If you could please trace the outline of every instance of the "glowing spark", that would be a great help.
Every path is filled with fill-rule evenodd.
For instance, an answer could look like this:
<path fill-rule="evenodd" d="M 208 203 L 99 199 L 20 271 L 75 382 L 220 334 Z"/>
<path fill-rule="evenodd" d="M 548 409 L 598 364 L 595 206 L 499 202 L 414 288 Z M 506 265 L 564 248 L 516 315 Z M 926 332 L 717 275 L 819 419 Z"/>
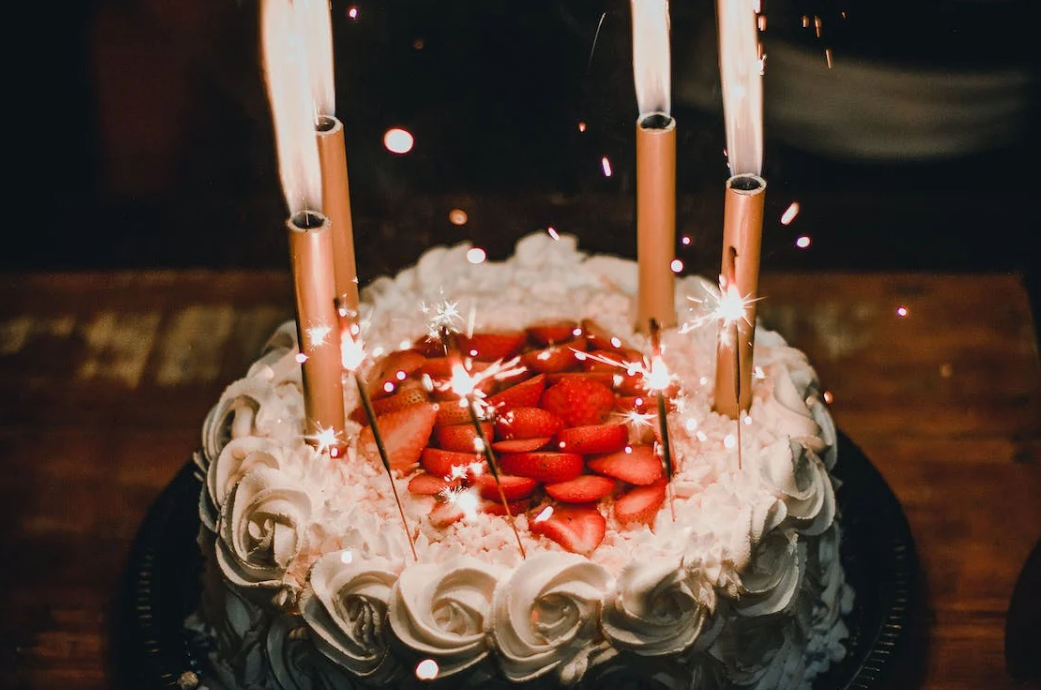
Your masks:
<path fill-rule="evenodd" d="M 782 225 L 788 225 L 793 221 L 800 211 L 800 205 L 797 201 L 793 201 L 782 214 L 780 221 Z"/>
<path fill-rule="evenodd" d="M 384 383 L 383 390 L 388 393 L 392 393 L 395 388 L 395 384 L 389 381 Z"/>
<path fill-rule="evenodd" d="M 642 413 L 636 410 L 632 410 L 622 414 L 623 422 L 635 429 L 650 428 L 656 420 L 656 415 L 649 413 Z M 626 452 L 631 454 L 631 448 L 627 448 Z"/>
<path fill-rule="evenodd" d="M 685 422 L 685 427 L 688 432 L 693 432 L 697 430 L 698 425 L 698 421 L 694 418 L 688 418 Z"/>
<path fill-rule="evenodd" d="M 708 378 L 703 376 L 704 377 L 700 377 L 699 382 L 700 385 L 703 386 L 707 385 L 708 381 Z"/>
<path fill-rule="evenodd" d="M 490 380 L 502 380 L 510 378 L 526 371 L 523 366 L 519 366 L 520 358 L 516 357 L 507 361 L 499 360 L 490 364 L 487 368 L 479 372 L 470 373 L 462 362 L 455 362 L 452 367 L 452 373 L 448 382 L 441 385 L 441 390 L 454 393 L 464 399 L 471 396 L 476 408 L 483 416 L 488 406 L 484 400 L 485 394 L 481 387 L 484 382 Z M 460 400 L 460 407 L 466 407 L 466 400 Z"/>
<path fill-rule="evenodd" d="M 302 353 L 298 353 L 294 356 L 297 363 L 302 364 L 306 362 L 309 358 L 306 354 Z"/>
<path fill-rule="evenodd" d="M 585 122 L 579 122 L 578 125 L 578 131 L 581 132 L 585 132 L 587 127 Z"/>
<path fill-rule="evenodd" d="M 404 381 L 407 377 L 407 373 L 402 370 L 399 370 L 399 371 L 395 373 L 395 378 L 399 381 Z"/>
<path fill-rule="evenodd" d="M 433 336 L 438 336 L 442 328 L 446 327 L 450 330 L 455 330 L 454 326 L 457 322 L 462 324 L 462 317 L 458 309 L 458 302 L 444 300 L 436 304 L 429 306 L 423 303 L 420 304 L 420 311 L 431 319 L 428 323 L 428 332 Z"/>
<path fill-rule="evenodd" d="M 534 519 L 533 517 L 533 522 L 543 522 L 549 519 L 553 515 L 554 510 L 552 506 L 546 506 Z"/>
<path fill-rule="evenodd" d="M 353 552 L 350 550 L 346 550 L 341 553 L 340 559 L 342 563 L 347 564 L 351 564 L 353 561 Z"/>
<path fill-rule="evenodd" d="M 547 232 L 553 240 L 558 241 L 560 237 L 557 231 L 551 226 L 547 228 Z"/>
<path fill-rule="evenodd" d="M 319 427 L 314 435 L 305 439 L 316 443 L 316 450 L 320 455 L 339 445 L 338 435 L 335 429 L 330 428 L 326 429 Z"/>
<path fill-rule="evenodd" d="M 486 259 L 487 256 L 485 250 L 476 247 L 468 250 L 466 256 L 467 260 L 472 264 L 477 265 L 483 263 Z"/>
<path fill-rule="evenodd" d="M 759 366 L 754 366 L 754 377 L 760 380 L 764 380 L 766 377 L 765 371 Z"/>
<path fill-rule="evenodd" d="M 826 403 L 830 404 L 832 403 L 834 398 L 833 394 L 829 391 L 824 391 L 823 396 L 824 399 Z"/>
<path fill-rule="evenodd" d="M 383 141 L 385 148 L 389 151 L 396 154 L 405 154 L 412 150 L 414 143 L 414 136 L 409 132 L 401 128 L 391 128 L 384 134 Z"/>
<path fill-rule="evenodd" d="M 669 387 L 672 377 L 663 359 L 659 356 L 654 356 L 651 361 L 650 370 L 645 373 L 645 381 L 649 390 L 654 391 L 663 391 Z"/>
<path fill-rule="evenodd" d="M 670 264 L 670 268 L 674 273 L 678 273 L 682 272 L 684 268 L 684 264 L 682 260 L 678 259 L 674 259 Z"/>
<path fill-rule="evenodd" d="M 357 20 L 359 12 L 357 7 L 352 6 L 348 9 L 347 14 L 350 19 Z"/>
<path fill-rule="evenodd" d="M 612 169 L 611 164 L 608 158 L 605 156 L 603 156 L 601 162 L 603 173 L 605 177 L 612 177 Z"/>
<path fill-rule="evenodd" d="M 463 209 L 453 209 L 449 214 L 449 221 L 453 224 L 457 226 L 465 225 L 468 221 L 468 215 Z"/>
<path fill-rule="evenodd" d="M 732 284 L 727 287 L 725 278 L 721 275 L 719 293 L 713 292 L 704 300 L 693 297 L 688 297 L 689 301 L 700 304 L 704 302 L 709 307 L 706 312 L 681 325 L 680 332 L 685 333 L 710 323 L 719 323 L 721 338 L 729 337 L 728 333 L 731 327 L 740 320 L 744 320 L 747 324 L 751 325 L 747 317 L 748 307 L 761 298 L 742 297 L 737 291 L 736 286 Z"/>
<path fill-rule="evenodd" d="M 697 431 L 696 433 L 696 437 L 700 442 L 704 442 L 707 441 L 708 437 L 703 431 Z"/>
<path fill-rule="evenodd" d="M 822 30 L 822 21 L 819 16 L 815 15 L 813 18 L 813 20 L 816 38 L 821 38 Z"/>
<path fill-rule="evenodd" d="M 804 249 L 809 248 L 812 242 L 810 236 L 802 235 L 796 239 L 795 244 L 797 248 Z"/>
<path fill-rule="evenodd" d="M 743 415 L 742 418 L 743 423 L 747 426 L 750 426 L 752 423 L 752 419 L 751 417 L 747 415 Z"/>
<path fill-rule="evenodd" d="M 307 333 L 309 344 L 309 349 L 314 350 L 327 343 L 327 339 L 333 330 L 330 325 L 320 324 L 307 329 Z"/>
<path fill-rule="evenodd" d="M 909 313 L 909 309 L 905 306 L 902 305 L 897 308 L 896 313 L 900 318 L 905 318 Z"/>
<path fill-rule="evenodd" d="M 831 69 L 833 65 L 832 52 L 831 48 L 826 48 L 825 53 L 826 61 L 828 69 Z"/>
<path fill-rule="evenodd" d="M 439 667 L 436 661 L 432 659 L 425 659 L 416 666 L 415 673 L 418 680 L 432 680 L 438 677 L 439 673 Z"/>
<path fill-rule="evenodd" d="M 343 368 L 351 372 L 355 372 L 359 369 L 365 358 L 365 354 L 364 345 L 360 338 L 352 338 L 349 334 L 345 333 L 341 343 L 341 363 Z"/>
<path fill-rule="evenodd" d="M 729 449 L 733 449 L 736 445 L 736 437 L 732 434 L 727 434 L 724 439 L 724 444 L 725 448 Z"/>
<path fill-rule="evenodd" d="M 692 238 L 689 236 L 684 235 L 681 239 L 681 243 L 685 246 L 689 246 L 692 242 Z"/>
<path fill-rule="evenodd" d="M 464 513 L 464 519 L 474 519 L 478 514 L 478 510 L 480 502 L 479 495 L 475 488 L 460 488 L 449 492 L 447 496 L 449 503 L 458 507 Z"/>

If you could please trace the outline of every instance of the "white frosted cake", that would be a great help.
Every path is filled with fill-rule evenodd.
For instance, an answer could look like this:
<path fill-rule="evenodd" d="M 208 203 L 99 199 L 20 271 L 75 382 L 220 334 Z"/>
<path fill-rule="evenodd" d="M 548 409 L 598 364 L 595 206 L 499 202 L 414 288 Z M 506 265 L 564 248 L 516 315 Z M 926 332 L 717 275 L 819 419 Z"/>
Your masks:
<path fill-rule="evenodd" d="M 680 321 L 698 326 L 662 331 L 662 356 L 674 378 L 668 393 L 672 472 L 662 465 L 654 400 L 628 365 L 649 351 L 649 342 L 632 328 L 638 269 L 633 261 L 581 253 L 572 238 L 537 234 L 522 239 L 507 262 L 470 263 L 466 245 L 434 248 L 394 278 L 379 278 L 363 291 L 363 338 L 369 356 L 364 367 L 415 551 L 415 557 L 351 377 L 345 383 L 347 450 L 339 459 L 303 439 L 303 401 L 293 323 L 282 326 L 245 377 L 229 386 L 206 420 L 198 463 L 204 471 L 200 540 L 205 562 L 201 605 L 188 624 L 209 646 L 209 685 L 245 688 L 547 687 L 551 686 L 803 689 L 845 655 L 846 624 L 853 598 L 839 559 L 841 536 L 835 497 L 836 433 L 810 362 L 775 333 L 757 328 L 754 351 L 753 403 L 738 435 L 735 421 L 712 411 L 717 325 L 711 314 L 715 285 L 696 276 L 678 279 L 675 301 Z M 457 310 L 461 349 L 476 375 L 493 361 L 518 359 L 510 374 L 485 379 L 480 407 L 501 474 L 498 484 L 475 446 L 476 433 L 465 409 L 445 386 L 446 360 L 429 339 L 432 320 L 450 321 Z"/>

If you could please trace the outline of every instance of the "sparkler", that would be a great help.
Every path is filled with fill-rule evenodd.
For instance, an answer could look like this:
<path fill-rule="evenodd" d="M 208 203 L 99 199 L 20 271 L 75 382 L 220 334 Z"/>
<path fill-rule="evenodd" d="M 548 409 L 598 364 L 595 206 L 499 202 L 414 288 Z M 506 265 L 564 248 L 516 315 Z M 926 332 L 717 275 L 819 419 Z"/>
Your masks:
<path fill-rule="evenodd" d="M 387 451 L 380 432 L 377 416 L 373 408 L 370 395 L 359 371 L 361 365 L 365 358 L 364 346 L 360 337 L 352 337 L 352 331 L 358 327 L 351 317 L 349 305 L 343 297 L 337 297 L 336 308 L 340 317 L 341 333 L 341 358 L 343 369 L 351 374 L 355 380 L 361 402 L 368 420 L 379 455 L 388 479 L 414 560 L 418 561 L 413 535 L 410 530 L 395 482 Z"/>
<path fill-rule="evenodd" d="M 674 495 L 671 489 L 674 470 L 671 453 L 671 445 L 668 429 L 667 410 L 664 392 L 672 379 L 661 355 L 660 332 L 660 327 L 656 319 L 650 319 L 649 324 L 649 330 L 652 352 L 650 362 L 650 368 L 646 375 L 647 387 L 655 393 L 657 402 L 658 420 L 662 446 L 662 456 L 667 482 L 672 520 L 676 519 Z"/>
<path fill-rule="evenodd" d="M 480 447 L 479 449 L 484 455 L 497 488 L 508 521 L 516 539 L 522 559 L 526 558 L 526 553 L 518 530 L 501 482 L 499 468 L 494 452 L 482 426 L 476 403 L 476 379 L 469 374 L 457 354 L 451 331 L 447 326 L 441 326 L 439 336 L 446 352 L 455 359 L 452 366 L 451 389 L 465 400 L 471 422 L 475 429 Z"/>

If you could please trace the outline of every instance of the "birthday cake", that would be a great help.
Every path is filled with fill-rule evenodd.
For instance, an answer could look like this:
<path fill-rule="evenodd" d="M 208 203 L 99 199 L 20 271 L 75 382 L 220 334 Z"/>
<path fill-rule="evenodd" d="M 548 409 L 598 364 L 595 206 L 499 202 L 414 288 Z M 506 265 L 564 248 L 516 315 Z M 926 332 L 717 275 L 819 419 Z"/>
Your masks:
<path fill-rule="evenodd" d="M 346 437 L 342 456 L 305 435 L 301 367 L 294 323 L 281 327 L 245 377 L 229 385 L 205 421 L 197 462 L 206 477 L 200 498 L 203 595 L 187 626 L 208 655 L 207 686 L 232 688 L 547 687 L 804 688 L 846 654 L 844 617 L 854 600 L 839 559 L 841 532 L 835 497 L 836 432 L 807 356 L 761 326 L 755 333 L 752 405 L 740 423 L 713 410 L 718 286 L 697 277 L 678 278 L 674 302 L 681 325 L 661 332 L 660 354 L 670 380 L 655 391 L 647 389 L 648 338 L 634 330 L 635 262 L 579 252 L 573 238 L 537 233 L 522 239 L 506 262 L 470 262 L 467 245 L 433 248 L 395 277 L 380 277 L 362 292 L 361 336 L 366 358 L 355 374 L 368 388 L 377 423 L 373 432 L 352 375 L 345 378 Z M 458 331 L 458 358 L 448 357 L 434 334 L 440 326 Z M 451 378 L 462 361 L 474 391 L 461 397 Z M 659 400 L 666 411 L 667 460 L 657 413 Z M 380 439 L 394 479 L 380 460 Z"/>

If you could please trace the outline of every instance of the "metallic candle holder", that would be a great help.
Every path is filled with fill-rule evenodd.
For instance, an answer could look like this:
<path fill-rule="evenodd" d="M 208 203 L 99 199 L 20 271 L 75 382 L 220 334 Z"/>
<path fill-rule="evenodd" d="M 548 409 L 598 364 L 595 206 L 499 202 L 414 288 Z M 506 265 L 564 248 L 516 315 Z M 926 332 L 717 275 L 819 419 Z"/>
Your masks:
<path fill-rule="evenodd" d="M 334 116 L 323 115 L 318 118 L 316 136 L 322 175 L 322 208 L 331 223 L 332 251 L 335 285 L 335 295 L 344 297 L 344 304 L 352 323 L 357 323 L 359 307 L 359 291 L 353 235 L 353 225 L 350 201 L 344 130 L 342 122 Z"/>
<path fill-rule="evenodd" d="M 636 154 L 637 256 L 639 276 L 638 310 L 635 325 L 642 332 L 653 318 L 663 328 L 670 328 L 676 325 L 675 300 L 675 278 L 671 266 L 675 256 L 676 208 L 676 120 L 662 113 L 656 113 L 639 118 L 636 127 Z"/>

